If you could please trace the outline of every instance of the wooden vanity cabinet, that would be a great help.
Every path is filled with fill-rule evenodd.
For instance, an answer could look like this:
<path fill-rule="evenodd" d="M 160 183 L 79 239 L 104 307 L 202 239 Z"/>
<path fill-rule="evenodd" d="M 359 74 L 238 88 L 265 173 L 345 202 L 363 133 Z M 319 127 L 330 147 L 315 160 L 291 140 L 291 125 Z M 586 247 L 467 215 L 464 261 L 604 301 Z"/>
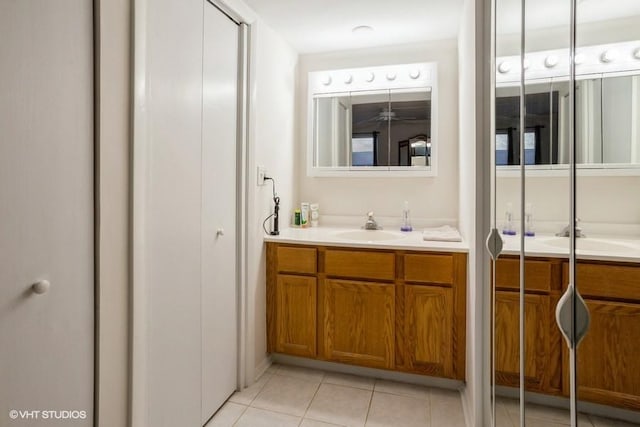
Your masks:
<path fill-rule="evenodd" d="M 640 264 L 579 260 L 576 269 L 578 289 L 587 304 L 591 318 L 590 328 L 577 350 L 578 399 L 584 401 L 640 411 L 640 291 Z M 555 311 L 560 295 L 566 290 L 569 280 L 567 260 L 555 258 L 528 258 L 525 262 L 525 381 L 527 390 L 548 394 L 569 396 L 569 350 L 559 331 L 555 319 Z M 499 258 L 495 266 L 496 282 L 495 305 L 495 348 L 496 384 L 505 386 L 519 387 L 519 257 L 505 256 Z"/>
<path fill-rule="evenodd" d="M 525 263 L 525 384 L 526 390 L 557 395 L 562 394 L 561 359 L 561 337 L 555 322 L 555 307 L 561 293 L 562 260 L 556 259 L 526 258 Z M 519 332 L 520 298 L 519 290 L 520 264 L 519 258 L 506 256 L 498 259 L 495 265 L 496 290 L 495 295 L 495 356 L 496 384 L 505 386 L 518 387 L 520 382 L 520 347 Z"/>
<path fill-rule="evenodd" d="M 640 410 L 640 264 L 627 264 L 591 261 L 578 261 L 576 268 L 576 281 L 578 288 L 588 307 L 591 318 L 589 330 L 577 349 L 578 397 L 581 400 L 615 406 L 636 411 Z M 567 347 L 563 345 L 564 393 L 569 396 L 569 353 Z M 568 263 L 564 263 L 564 283 L 568 283 Z"/>
<path fill-rule="evenodd" d="M 433 253 L 405 251 L 343 248 L 267 243 L 267 322 L 269 351 L 343 363 L 464 380 L 465 376 L 466 269 L 467 257 L 465 253 Z M 300 256 L 307 257 L 299 263 L 291 261 Z"/>
<path fill-rule="evenodd" d="M 306 248 L 267 246 L 267 258 L 274 261 L 267 264 L 267 274 L 271 283 L 267 290 L 267 307 L 271 308 L 267 313 L 268 352 L 277 352 L 306 357 L 315 357 L 317 353 L 317 276 L 317 250 L 313 248 Z"/>
<path fill-rule="evenodd" d="M 323 335 L 324 357 L 328 360 L 356 364 L 364 366 L 390 369 L 394 368 L 395 338 L 395 293 L 394 284 L 335 279 L 324 279 L 324 294 L 322 311 L 324 312 L 324 331 Z"/>

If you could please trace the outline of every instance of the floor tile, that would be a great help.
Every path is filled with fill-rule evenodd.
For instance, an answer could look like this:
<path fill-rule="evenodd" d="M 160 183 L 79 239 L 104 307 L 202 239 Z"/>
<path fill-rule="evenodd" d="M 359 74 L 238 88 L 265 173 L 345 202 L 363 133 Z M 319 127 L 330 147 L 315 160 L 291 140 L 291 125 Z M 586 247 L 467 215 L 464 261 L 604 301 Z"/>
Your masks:
<path fill-rule="evenodd" d="M 280 365 L 276 363 L 272 363 L 265 371 L 265 374 L 271 375 L 277 372 L 279 368 L 282 365 Z"/>
<path fill-rule="evenodd" d="M 308 381 L 320 383 L 322 381 L 325 374 L 323 371 L 301 367 L 296 366 L 284 365 L 280 365 L 275 373 L 279 375 L 292 377 Z"/>
<path fill-rule="evenodd" d="M 297 427 L 299 424 L 301 419 L 298 417 L 255 408 L 249 407 L 240 418 L 237 422 L 234 427 Z"/>
<path fill-rule="evenodd" d="M 431 426 L 454 427 L 465 427 L 466 423 L 462 406 L 461 397 L 459 392 L 455 390 L 450 390 L 433 388 L 429 391 L 431 392 L 430 399 L 431 421 Z"/>
<path fill-rule="evenodd" d="M 405 396 L 425 399 L 429 399 L 430 393 L 428 388 L 418 385 L 399 382 L 384 380 L 376 380 L 374 388 L 375 391 Z"/>
<path fill-rule="evenodd" d="M 315 420 L 307 419 L 305 418 L 300 425 L 300 427 L 342 427 L 335 424 L 332 424 L 319 421 Z"/>
<path fill-rule="evenodd" d="M 340 373 L 327 372 L 324 377 L 323 382 L 333 384 L 346 386 L 368 390 L 373 390 L 375 381 L 373 378 L 353 375 Z"/>
<path fill-rule="evenodd" d="M 558 425 L 567 426 L 571 424 L 569 410 L 560 408 L 547 406 L 528 402 L 525 408 L 525 414 L 527 421 L 538 425 L 542 425 L 536 421 L 544 421 L 548 422 L 550 426 L 554 426 Z M 503 398 L 499 398 L 498 402 L 501 402 L 506 408 L 514 425 L 518 426 L 519 422 L 520 407 L 518 399 Z M 585 414 L 579 414 L 579 423 L 580 427 L 592 427 L 592 423 Z"/>
<path fill-rule="evenodd" d="M 366 424 L 367 427 L 426 427 L 430 426 L 429 413 L 429 404 L 428 400 L 419 398 L 383 393 L 375 391 L 373 395 L 371 405 Z"/>
<path fill-rule="evenodd" d="M 621 421 L 596 416 L 592 415 L 589 415 L 594 427 L 635 427 L 640 426 L 640 420 L 636 423 L 632 423 Z"/>
<path fill-rule="evenodd" d="M 496 401 L 495 415 L 496 427 L 516 427 L 512 420 L 504 404 L 499 400 Z"/>
<path fill-rule="evenodd" d="M 268 379 L 266 384 L 253 401 L 250 406 L 254 407 L 274 411 L 297 416 L 302 416 L 306 411 L 318 388 L 318 383 L 311 382 L 288 376 L 274 375 Z"/>
<path fill-rule="evenodd" d="M 251 403 L 262 389 L 271 376 L 271 374 L 265 373 L 253 384 L 242 391 L 234 393 L 229 400 L 233 402 L 242 404 L 246 405 L 250 405 Z"/>
<path fill-rule="evenodd" d="M 237 421 L 247 408 L 247 406 L 231 402 L 226 402 L 218 411 L 210 421 L 206 425 L 206 427 L 232 427 L 235 422 Z"/>
<path fill-rule="evenodd" d="M 322 383 L 305 415 L 306 418 L 337 424 L 348 427 L 360 427 L 364 426 L 371 398 L 372 391 L 359 389 L 337 385 Z"/>

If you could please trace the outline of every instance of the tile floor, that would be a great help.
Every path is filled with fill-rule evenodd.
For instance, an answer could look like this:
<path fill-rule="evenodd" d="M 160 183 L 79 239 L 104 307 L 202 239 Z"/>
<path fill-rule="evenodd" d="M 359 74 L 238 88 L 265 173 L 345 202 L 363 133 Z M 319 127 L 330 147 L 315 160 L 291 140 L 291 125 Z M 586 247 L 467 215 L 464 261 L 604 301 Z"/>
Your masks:
<path fill-rule="evenodd" d="M 459 392 L 409 384 L 283 365 L 272 365 L 255 384 L 239 393 L 235 393 L 205 427 L 411 427 L 465 427 L 464 417 Z M 570 425 L 568 411 L 528 403 L 527 427 L 564 427 Z M 496 427 L 518 427 L 519 406 L 516 400 L 498 397 L 496 408 Z M 611 420 L 581 413 L 579 427 L 636 427 L 640 425 Z"/>
<path fill-rule="evenodd" d="M 526 427 L 564 427 L 570 425 L 568 410 L 527 403 L 526 410 Z M 515 427 L 519 426 L 519 404 L 517 400 L 505 398 L 498 398 L 496 402 L 496 427 Z M 578 423 L 579 427 L 638 427 L 640 424 L 628 423 L 580 413 Z"/>
<path fill-rule="evenodd" d="M 207 427 L 330 427 L 334 426 L 351 427 L 431 427 L 465 427 L 460 396 L 458 392 L 370 378 L 334 373 L 283 365 L 273 365 L 255 384 L 240 393 L 235 393 L 207 425 Z"/>

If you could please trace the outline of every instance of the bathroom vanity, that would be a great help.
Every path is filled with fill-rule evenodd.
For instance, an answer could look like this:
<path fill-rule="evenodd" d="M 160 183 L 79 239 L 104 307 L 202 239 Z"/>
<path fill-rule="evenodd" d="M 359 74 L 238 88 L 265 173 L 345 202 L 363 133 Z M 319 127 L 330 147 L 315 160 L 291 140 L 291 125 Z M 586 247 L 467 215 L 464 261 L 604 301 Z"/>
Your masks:
<path fill-rule="evenodd" d="M 640 340 L 640 291 L 636 288 L 640 280 L 640 261 L 612 256 L 606 261 L 586 257 L 578 260 L 576 271 L 578 288 L 590 312 L 591 322 L 588 333 L 578 347 L 578 392 L 580 400 L 635 410 L 640 410 L 640 360 L 637 347 Z M 569 351 L 561 336 L 555 320 L 555 308 L 569 281 L 569 266 L 567 258 L 556 253 L 548 256 L 527 256 L 525 263 L 525 349 L 525 381 L 528 391 L 569 397 Z M 495 265 L 495 346 L 496 384 L 505 386 L 519 387 L 519 257 L 507 255 L 499 258 Z M 534 255 L 544 255 L 539 251 Z"/>
<path fill-rule="evenodd" d="M 467 254 L 463 244 L 445 244 L 432 247 L 414 237 L 398 245 L 371 241 L 358 243 L 326 241 L 317 238 L 307 242 L 302 239 L 270 238 L 267 244 L 267 309 L 268 351 L 315 359 L 461 380 L 465 380 L 465 351 Z"/>

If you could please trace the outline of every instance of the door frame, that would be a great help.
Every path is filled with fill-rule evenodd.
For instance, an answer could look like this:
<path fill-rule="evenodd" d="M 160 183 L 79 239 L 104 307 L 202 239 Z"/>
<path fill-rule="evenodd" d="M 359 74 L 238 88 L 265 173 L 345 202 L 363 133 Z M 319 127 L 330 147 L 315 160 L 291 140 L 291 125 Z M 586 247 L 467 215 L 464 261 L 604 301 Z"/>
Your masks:
<path fill-rule="evenodd" d="M 148 401 L 146 363 L 147 359 L 148 337 L 147 323 L 148 317 L 148 292 L 144 262 L 146 249 L 144 241 L 146 185 L 145 181 L 148 169 L 146 154 L 148 149 L 147 131 L 146 84 L 146 16 L 151 0 L 134 0 L 132 8 L 132 105 L 132 132 L 130 182 L 131 201 L 129 214 L 131 225 L 129 243 L 131 250 L 130 261 L 129 348 L 129 425 L 135 427 L 147 425 Z M 247 375 L 248 366 L 247 359 L 248 335 L 247 330 L 248 272 L 247 257 L 248 253 L 249 181 L 249 168 L 255 140 L 251 119 L 255 116 L 255 106 L 252 101 L 256 90 L 256 79 L 251 67 L 255 63 L 257 30 L 254 24 L 256 17 L 253 12 L 237 0 L 206 0 L 238 24 L 240 32 L 238 126 L 238 154 L 236 166 L 237 180 L 237 211 L 239 215 L 237 226 L 238 243 L 237 248 L 237 320 L 238 330 L 237 389 L 241 390 L 248 384 Z"/>

